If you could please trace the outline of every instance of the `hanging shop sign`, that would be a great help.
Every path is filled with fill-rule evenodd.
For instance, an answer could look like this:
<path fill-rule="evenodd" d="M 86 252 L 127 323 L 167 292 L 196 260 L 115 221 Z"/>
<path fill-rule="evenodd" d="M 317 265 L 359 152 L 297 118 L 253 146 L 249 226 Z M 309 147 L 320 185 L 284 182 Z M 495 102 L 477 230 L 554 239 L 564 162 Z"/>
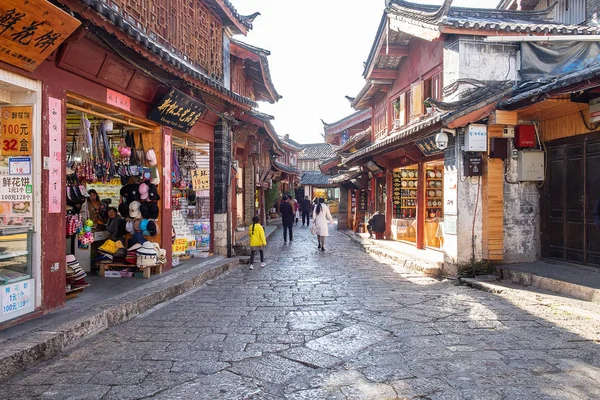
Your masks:
<path fill-rule="evenodd" d="M 437 135 L 433 135 L 422 139 L 414 141 L 416 145 L 419 149 L 425 156 L 429 156 L 443 152 L 443 149 L 439 149 L 435 139 Z"/>
<path fill-rule="evenodd" d="M 0 4 L 0 60 L 29 71 L 33 71 L 82 23 L 46 0 L 3 0 Z"/>
<path fill-rule="evenodd" d="M 360 193 L 359 202 L 359 208 L 358 206 L 359 211 L 367 211 L 368 195 L 369 194 L 365 191 L 361 191 Z"/>
<path fill-rule="evenodd" d="M 32 106 L 19 106 L 17 107 L 0 107 L 0 154 L 3 156 L 12 156 L 14 155 L 27 156 L 32 154 L 31 138 L 32 134 L 31 130 L 32 126 Z"/>
<path fill-rule="evenodd" d="M 209 178 L 209 169 L 197 169 L 191 171 L 192 186 L 194 191 L 206 190 L 210 189 Z"/>
<path fill-rule="evenodd" d="M 175 89 L 171 89 L 169 93 L 155 106 L 148 116 L 148 119 L 152 120 L 186 133 L 191 129 L 200 118 L 204 109 L 204 105 L 191 97 Z"/>

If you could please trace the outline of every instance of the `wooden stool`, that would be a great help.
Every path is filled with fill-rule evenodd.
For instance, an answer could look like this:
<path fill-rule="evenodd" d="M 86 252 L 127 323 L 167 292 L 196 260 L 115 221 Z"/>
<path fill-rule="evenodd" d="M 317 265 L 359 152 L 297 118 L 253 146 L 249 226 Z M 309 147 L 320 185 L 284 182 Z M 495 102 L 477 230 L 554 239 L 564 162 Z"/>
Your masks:
<path fill-rule="evenodd" d="M 384 232 L 374 232 L 375 234 L 375 239 L 379 240 L 383 240 L 384 238 Z"/>

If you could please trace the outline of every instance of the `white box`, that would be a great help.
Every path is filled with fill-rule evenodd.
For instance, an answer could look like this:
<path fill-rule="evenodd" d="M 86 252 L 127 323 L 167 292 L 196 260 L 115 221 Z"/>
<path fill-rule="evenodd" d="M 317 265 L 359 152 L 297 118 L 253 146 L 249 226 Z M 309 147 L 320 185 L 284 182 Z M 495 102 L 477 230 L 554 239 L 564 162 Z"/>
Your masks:
<path fill-rule="evenodd" d="M 104 277 L 109 278 L 120 278 L 121 276 L 120 271 L 106 270 L 105 273 Z"/>
<path fill-rule="evenodd" d="M 464 137 L 464 143 L 465 151 L 470 152 L 487 152 L 487 125 L 479 124 L 470 124 L 467 128 Z"/>
<path fill-rule="evenodd" d="M 529 181 L 544 181 L 544 153 L 540 151 L 519 151 L 517 161 L 517 180 L 522 182 Z"/>

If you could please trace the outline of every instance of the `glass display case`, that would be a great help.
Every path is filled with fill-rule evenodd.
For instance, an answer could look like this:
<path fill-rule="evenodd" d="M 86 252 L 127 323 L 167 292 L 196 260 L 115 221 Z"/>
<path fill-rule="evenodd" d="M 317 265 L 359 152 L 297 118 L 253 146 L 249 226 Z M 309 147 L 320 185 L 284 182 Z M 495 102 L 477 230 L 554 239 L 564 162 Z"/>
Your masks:
<path fill-rule="evenodd" d="M 4 226 L 0 228 L 0 297 L 0 322 L 5 321 L 30 312 L 34 310 L 34 281 L 32 278 L 31 252 L 32 244 L 32 236 L 33 232 L 26 226 L 12 227 Z"/>

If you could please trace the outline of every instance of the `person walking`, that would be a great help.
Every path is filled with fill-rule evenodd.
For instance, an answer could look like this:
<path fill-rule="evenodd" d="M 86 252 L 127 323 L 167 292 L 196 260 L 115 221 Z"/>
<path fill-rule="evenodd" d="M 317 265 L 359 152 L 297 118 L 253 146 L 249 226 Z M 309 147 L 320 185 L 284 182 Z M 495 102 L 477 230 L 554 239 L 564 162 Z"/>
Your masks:
<path fill-rule="evenodd" d="M 292 201 L 295 217 L 295 224 L 297 225 L 299 220 L 300 212 L 300 206 L 297 200 L 297 199 L 293 198 Z"/>
<path fill-rule="evenodd" d="M 288 243 L 287 242 L 287 235 L 289 230 L 290 243 L 293 240 L 293 232 L 292 232 L 295 215 L 293 208 L 293 206 L 289 201 L 288 197 L 284 195 L 282 199 L 282 202 L 280 206 L 280 212 L 282 219 L 284 238 L 284 244 Z"/>
<path fill-rule="evenodd" d="M 259 251 L 260 255 L 260 266 L 263 267 L 267 264 L 264 261 L 264 248 L 267 244 L 265 235 L 264 230 L 262 226 L 259 222 L 259 216 L 254 216 L 252 221 L 253 223 L 249 229 L 249 242 L 251 250 L 250 261 L 250 270 L 254 269 L 254 259 L 256 251 Z"/>
<path fill-rule="evenodd" d="M 302 226 L 307 225 L 305 226 L 309 226 L 310 222 L 310 218 L 312 210 L 312 205 L 310 200 L 308 196 L 305 196 L 301 201 L 301 206 L 300 204 L 302 215 Z"/>
<path fill-rule="evenodd" d="M 318 203 L 313 212 L 313 219 L 316 229 L 315 229 L 318 240 L 318 249 L 321 251 L 325 251 L 324 245 L 325 239 L 328 235 L 328 222 L 333 224 L 333 219 L 330 212 L 329 208 L 324 204 L 324 199 L 319 197 Z"/>

